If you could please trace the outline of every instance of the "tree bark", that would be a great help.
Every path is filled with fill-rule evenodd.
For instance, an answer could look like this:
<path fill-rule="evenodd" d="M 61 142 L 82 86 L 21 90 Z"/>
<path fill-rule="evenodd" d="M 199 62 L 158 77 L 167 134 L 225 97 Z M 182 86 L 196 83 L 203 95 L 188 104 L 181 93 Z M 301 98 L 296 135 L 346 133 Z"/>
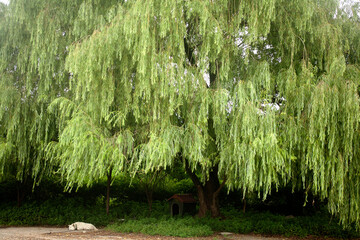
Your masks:
<path fill-rule="evenodd" d="M 209 211 L 212 218 L 222 217 L 220 210 L 219 201 L 219 194 L 226 182 L 226 177 L 220 185 L 218 174 L 218 166 L 213 167 L 209 174 L 209 176 L 205 183 L 201 183 L 195 173 L 193 173 L 189 167 L 187 161 L 185 167 L 186 171 L 190 177 L 197 189 L 197 193 L 199 202 L 199 210 L 197 216 L 200 217 L 205 217 Z"/>
<path fill-rule="evenodd" d="M 109 211 L 110 197 L 110 188 L 112 177 L 112 170 L 111 168 L 107 174 L 107 189 L 106 204 L 106 214 L 109 215 Z"/>

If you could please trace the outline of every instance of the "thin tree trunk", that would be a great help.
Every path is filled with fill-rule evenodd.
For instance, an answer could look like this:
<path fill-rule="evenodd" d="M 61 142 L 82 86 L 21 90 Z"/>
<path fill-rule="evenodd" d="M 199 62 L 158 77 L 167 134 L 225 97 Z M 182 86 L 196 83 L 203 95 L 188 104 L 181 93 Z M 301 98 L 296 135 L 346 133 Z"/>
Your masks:
<path fill-rule="evenodd" d="M 24 188 L 25 182 L 17 181 L 17 207 L 21 207 L 23 200 L 25 197 L 25 190 Z"/>
<path fill-rule="evenodd" d="M 243 202 L 243 213 L 247 212 L 246 211 L 246 200 L 244 197 Z"/>
<path fill-rule="evenodd" d="M 112 177 L 112 170 L 111 168 L 107 174 L 107 189 L 106 204 L 106 214 L 109 215 L 109 211 L 110 197 L 110 188 Z"/>
<path fill-rule="evenodd" d="M 146 175 L 145 175 L 143 179 L 139 178 L 143 185 L 144 183 L 145 191 L 150 213 L 152 211 L 153 195 L 153 193 L 157 183 L 159 175 L 161 171 L 162 170 L 154 171 L 150 179 L 148 179 Z"/>
<path fill-rule="evenodd" d="M 21 193 L 20 194 L 21 190 L 20 188 L 21 188 L 20 183 L 19 182 L 17 185 L 17 207 L 20 207 L 21 205 L 21 195 L 20 197 Z"/>
<path fill-rule="evenodd" d="M 152 211 L 153 195 L 153 188 L 152 190 L 150 186 L 150 190 L 149 188 L 146 188 L 145 192 L 146 192 L 147 201 L 148 203 L 150 213 Z"/>

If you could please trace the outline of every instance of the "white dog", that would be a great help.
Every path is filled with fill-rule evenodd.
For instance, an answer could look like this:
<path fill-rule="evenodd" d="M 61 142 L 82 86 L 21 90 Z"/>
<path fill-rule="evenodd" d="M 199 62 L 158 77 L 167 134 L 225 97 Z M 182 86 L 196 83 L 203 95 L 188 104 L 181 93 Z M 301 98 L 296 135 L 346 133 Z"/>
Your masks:
<path fill-rule="evenodd" d="M 68 226 L 69 228 L 69 230 L 98 230 L 93 224 L 81 222 L 76 222 Z"/>

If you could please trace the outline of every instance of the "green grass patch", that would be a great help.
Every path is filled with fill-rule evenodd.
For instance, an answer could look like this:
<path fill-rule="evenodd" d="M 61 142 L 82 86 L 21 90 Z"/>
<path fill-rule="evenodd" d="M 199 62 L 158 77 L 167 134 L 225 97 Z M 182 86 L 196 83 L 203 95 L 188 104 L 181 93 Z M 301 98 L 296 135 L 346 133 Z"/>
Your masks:
<path fill-rule="evenodd" d="M 203 224 L 192 217 L 176 218 L 172 218 L 164 217 L 159 219 L 157 218 L 144 218 L 136 220 L 126 220 L 122 222 L 118 222 L 110 225 L 107 228 L 114 231 L 123 232 L 134 232 L 152 235 L 174 236 L 181 237 L 191 237 L 208 236 L 214 233 L 210 227 L 210 226 Z"/>
<path fill-rule="evenodd" d="M 39 202 L 32 201 L 24 203 L 21 207 L 17 207 L 15 202 L 0 204 L 0 226 L 39 225 L 56 225 L 61 226 L 70 224 L 77 221 L 90 222 L 97 226 L 105 226 L 122 218 L 145 217 L 150 215 L 148 208 L 146 203 L 130 201 L 118 202 L 110 207 L 110 214 L 106 215 L 104 204 L 102 202 L 96 203 L 86 201 L 82 198 L 60 198 Z M 154 216 L 165 215 L 164 204 L 155 202 L 154 207 L 156 214 Z"/>
<path fill-rule="evenodd" d="M 338 224 L 336 220 L 331 220 L 330 216 L 326 213 L 321 213 L 311 216 L 300 216 L 292 218 L 287 218 L 282 215 L 278 215 L 267 212 L 249 212 L 245 214 L 234 209 L 222 210 L 226 217 L 226 220 L 207 218 L 198 219 L 199 222 L 210 227 L 214 232 L 223 231 L 246 234 L 249 233 L 253 233 L 275 235 L 281 235 L 289 237 L 305 237 L 311 235 L 326 237 L 347 238 L 359 238 L 360 234 L 352 228 L 345 229 Z"/>
<path fill-rule="evenodd" d="M 126 219 L 115 223 L 108 226 L 109 229 L 121 232 L 135 232 L 153 235 L 180 236 L 180 237 L 207 236 L 214 232 L 222 232 L 222 231 L 245 234 L 252 233 L 275 235 L 280 235 L 290 237 L 305 237 L 311 235 L 325 237 L 333 237 L 346 239 L 353 238 L 359 238 L 360 234 L 353 229 L 355 228 L 344 229 L 338 224 L 336 220 L 331 220 L 330 216 L 326 213 L 321 213 L 311 216 L 300 216 L 292 218 L 287 218 L 282 215 L 278 215 L 267 212 L 257 212 L 255 211 L 244 213 L 233 208 L 229 208 L 222 211 L 226 217 L 225 219 L 216 219 L 208 217 L 202 218 L 191 217 L 187 216 L 183 218 L 170 218 L 167 214 L 163 215 L 159 212 L 154 211 L 152 217 L 137 217 L 133 215 L 133 219 Z"/>
<path fill-rule="evenodd" d="M 127 232 L 135 232 L 153 235 L 178 236 L 182 237 L 205 236 L 211 235 L 214 232 L 219 232 L 223 231 L 243 234 L 252 233 L 289 236 L 305 237 L 309 235 L 343 238 L 359 238 L 360 234 L 353 229 L 344 229 L 338 223 L 336 219 L 331 219 L 330 215 L 325 212 L 316 214 L 312 216 L 300 216 L 293 218 L 287 218 L 282 215 L 278 215 L 267 212 L 260 212 L 252 211 L 244 213 L 232 207 L 223 208 L 222 211 L 226 218 L 225 219 L 199 218 L 189 216 L 174 218 L 169 217 L 169 211 L 167 202 L 155 201 L 153 205 L 153 211 L 149 212 L 147 204 L 143 202 L 138 202 L 122 200 L 113 201 L 110 210 L 110 214 L 106 215 L 105 211 L 104 200 L 100 198 L 94 201 L 90 201 L 87 199 L 76 197 L 70 198 L 63 197 L 44 201 L 31 201 L 25 202 L 19 209 L 14 202 L 12 203 L 6 203 L 0 204 L 0 225 L 6 226 L 23 225 L 55 225 L 62 226 L 70 224 L 77 221 L 89 222 L 98 227 L 105 226 L 114 231 Z M 119 221 L 119 219 L 125 219 L 125 221 Z"/>

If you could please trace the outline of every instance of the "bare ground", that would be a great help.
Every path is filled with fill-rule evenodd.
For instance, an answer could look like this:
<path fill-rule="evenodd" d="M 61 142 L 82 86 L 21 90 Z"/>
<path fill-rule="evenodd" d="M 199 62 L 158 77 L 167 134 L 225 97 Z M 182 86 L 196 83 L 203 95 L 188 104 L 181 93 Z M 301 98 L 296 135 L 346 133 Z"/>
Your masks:
<path fill-rule="evenodd" d="M 66 228 L 46 227 L 10 227 L 6 228 L 0 228 L 0 240 L 36 240 L 66 240 L 75 239 L 73 240 L 84 239 L 115 240 L 185 240 L 234 240 L 293 240 L 296 238 L 275 237 L 271 237 L 256 235 L 250 235 L 218 233 L 208 237 L 186 238 L 175 237 L 157 236 L 152 236 L 134 233 L 119 233 L 101 229 L 98 231 L 70 231 Z M 321 239 L 325 239 L 323 238 L 308 237 L 307 240 Z"/>

